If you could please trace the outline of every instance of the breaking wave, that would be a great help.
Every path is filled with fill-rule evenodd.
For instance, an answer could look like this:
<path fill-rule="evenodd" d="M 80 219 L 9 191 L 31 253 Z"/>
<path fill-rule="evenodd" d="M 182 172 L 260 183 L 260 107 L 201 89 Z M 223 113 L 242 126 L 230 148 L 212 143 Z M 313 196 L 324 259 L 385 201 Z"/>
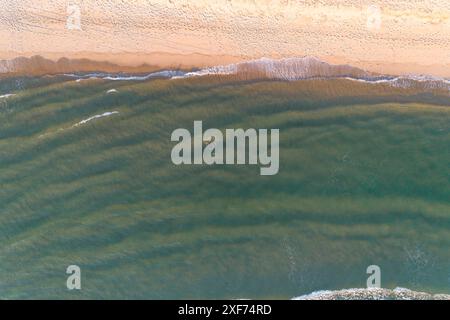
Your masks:
<path fill-rule="evenodd" d="M 42 138 L 43 138 L 53 134 L 57 132 L 59 132 L 71 129 L 71 128 L 75 128 L 87 123 L 92 120 L 104 117 L 107 117 L 115 114 L 119 114 L 119 112 L 117 111 L 114 111 L 110 112 L 105 112 L 102 114 L 95 115 L 88 118 L 82 120 L 74 124 L 70 127 L 66 127 L 60 128 L 55 131 L 45 133 L 41 134 L 37 137 Z"/>
<path fill-rule="evenodd" d="M 425 89 L 448 89 L 450 92 L 450 80 L 445 79 L 441 78 L 430 77 L 411 75 L 412 76 L 382 77 L 371 79 L 357 78 L 345 77 L 346 80 L 355 81 L 374 84 L 381 84 L 383 83 L 388 84 L 394 87 L 403 88 L 411 88 L 419 86 Z"/>
<path fill-rule="evenodd" d="M 268 79 L 290 81 L 313 79 L 342 79 L 367 83 L 372 84 L 386 84 L 400 88 L 405 88 L 420 87 L 426 89 L 439 89 L 450 90 L 450 79 L 418 75 L 396 76 L 375 74 L 349 65 L 338 65 L 330 64 L 313 57 L 300 57 L 298 58 L 291 58 L 275 59 L 263 58 L 231 64 L 209 67 L 197 70 L 188 71 L 176 70 L 166 70 L 144 74 L 124 74 L 126 73 L 112 74 L 108 73 L 64 74 L 64 76 L 75 78 L 77 82 L 84 80 L 95 79 L 100 79 L 114 81 L 142 81 L 159 78 L 172 79 L 178 79 L 216 75 L 224 76 L 231 75 L 238 77 L 240 79 Z"/>
<path fill-rule="evenodd" d="M 0 99 L 5 99 L 13 96 L 16 94 L 2 94 L 4 95 L 0 95 Z"/>
<path fill-rule="evenodd" d="M 84 124 L 92 120 L 99 118 L 110 116 L 114 114 L 118 114 L 120 112 L 116 111 L 111 111 L 113 112 L 106 112 L 102 114 L 92 116 L 77 123 L 72 126 L 75 127 L 76 127 Z"/>
<path fill-rule="evenodd" d="M 357 288 L 337 290 L 325 290 L 313 292 L 313 293 L 292 298 L 292 300 L 450 300 L 450 294 L 434 294 L 423 292 L 415 291 L 405 288 L 398 287 L 394 289 L 374 288 Z"/>
<path fill-rule="evenodd" d="M 78 74 L 74 73 L 68 74 L 63 74 L 63 76 L 74 78 L 78 81 L 93 79 L 98 79 L 116 81 L 142 81 L 154 78 L 170 78 L 183 75 L 186 72 L 175 70 L 163 70 L 165 71 L 160 71 L 147 74 L 140 75 L 132 74 L 126 74 L 118 73 L 120 74 L 102 73 L 93 73 L 81 74 L 83 73 Z"/>

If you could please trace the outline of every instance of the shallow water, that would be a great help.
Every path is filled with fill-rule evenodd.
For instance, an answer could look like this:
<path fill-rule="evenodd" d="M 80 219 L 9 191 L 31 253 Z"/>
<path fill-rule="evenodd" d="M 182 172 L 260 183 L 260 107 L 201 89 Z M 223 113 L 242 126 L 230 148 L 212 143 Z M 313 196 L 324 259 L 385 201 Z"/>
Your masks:
<path fill-rule="evenodd" d="M 15 92 L 0 106 L 0 298 L 290 298 L 315 291 L 366 287 L 366 266 L 380 265 L 382 286 L 386 288 L 404 287 L 434 293 L 450 293 L 450 112 L 448 92 L 396 88 L 383 84 L 368 84 L 347 80 L 323 80 L 288 82 L 266 81 L 243 82 L 217 78 L 139 81 L 135 82 L 94 80 L 54 82 Z M 192 130 L 193 120 L 203 120 L 204 128 L 280 128 L 280 172 L 274 176 L 259 176 L 259 166 L 174 166 L 170 159 L 172 130 L 181 127 Z M 65 269 L 74 263 L 82 269 L 82 291 L 67 291 Z"/>

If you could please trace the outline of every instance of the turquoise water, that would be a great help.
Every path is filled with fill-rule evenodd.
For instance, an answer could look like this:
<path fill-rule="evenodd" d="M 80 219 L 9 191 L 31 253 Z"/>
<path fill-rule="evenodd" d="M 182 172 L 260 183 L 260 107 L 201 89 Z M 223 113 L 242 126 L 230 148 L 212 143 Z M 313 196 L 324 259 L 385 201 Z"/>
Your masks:
<path fill-rule="evenodd" d="M 380 265 L 382 286 L 388 288 L 403 287 L 435 293 L 450 293 L 450 122 L 449 93 L 444 91 L 425 92 L 340 80 L 319 80 L 288 82 L 246 82 L 215 78 L 139 81 L 137 82 L 89 80 L 85 81 L 50 81 L 22 90 L 0 102 L 0 298 L 108 299 L 113 298 L 290 298 L 318 290 L 366 287 L 367 265 Z M 205 128 L 280 128 L 280 172 L 274 176 L 260 176 L 258 166 L 174 166 L 170 160 L 172 131 L 180 127 L 192 130 L 194 120 L 202 120 Z M 73 264 L 81 267 L 83 289 L 70 291 L 66 288 L 66 267 Z M 99 118 L 82 121 L 109 112 L 118 112 Z M 112 87 L 118 92 L 106 94 Z"/>

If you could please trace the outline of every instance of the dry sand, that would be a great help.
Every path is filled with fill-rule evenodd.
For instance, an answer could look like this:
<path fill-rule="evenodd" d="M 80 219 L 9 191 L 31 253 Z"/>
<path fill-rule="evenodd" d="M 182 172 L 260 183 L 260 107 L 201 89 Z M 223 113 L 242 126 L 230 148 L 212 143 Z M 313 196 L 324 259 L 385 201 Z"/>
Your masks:
<path fill-rule="evenodd" d="M 417 1 L 395 0 L 370 1 L 350 0 L 345 1 L 237 0 L 226 1 L 218 0 L 135 0 L 127 2 L 116 0 L 104 2 L 89 0 L 23 0 L 19 1 L 8 0 L 0 2 L 0 58 L 39 55 L 56 60 L 61 57 L 105 60 L 124 65 L 138 65 L 145 63 L 162 67 L 201 67 L 222 64 L 263 57 L 275 58 L 312 55 L 330 63 L 347 63 L 370 71 L 394 74 L 426 74 L 450 77 L 450 2 L 433 0 Z M 68 18 L 74 16 L 68 11 L 68 4 L 77 5 L 80 10 L 80 30 L 67 27 Z"/>

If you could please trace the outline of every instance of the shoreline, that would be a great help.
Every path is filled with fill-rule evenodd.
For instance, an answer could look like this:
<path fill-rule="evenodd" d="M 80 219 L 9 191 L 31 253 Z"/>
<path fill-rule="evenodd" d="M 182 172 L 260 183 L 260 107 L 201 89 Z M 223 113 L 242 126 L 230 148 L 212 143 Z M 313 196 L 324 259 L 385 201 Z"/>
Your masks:
<path fill-rule="evenodd" d="M 12 61 L 19 58 L 25 58 L 29 59 L 36 56 L 56 62 L 61 59 L 76 60 L 89 60 L 95 63 L 102 63 L 115 65 L 117 72 L 130 70 L 134 69 L 133 73 L 145 72 L 170 69 L 187 70 L 225 65 L 255 60 L 263 58 L 276 59 L 284 59 L 301 57 L 305 57 L 309 55 L 296 55 L 292 56 L 280 55 L 249 56 L 229 55 L 211 55 L 199 53 L 183 54 L 164 52 L 136 53 L 129 52 L 115 53 L 87 52 L 60 53 L 54 52 L 0 52 L 0 63 L 3 61 Z M 376 61 L 355 61 L 337 56 L 324 56 L 318 55 L 317 58 L 324 62 L 336 65 L 347 65 L 365 70 L 365 71 L 387 75 L 398 76 L 423 75 L 433 77 L 450 78 L 450 64 L 435 64 L 423 65 L 415 63 L 392 63 Z M 0 75 L 4 74 L 0 69 Z M 94 70 L 97 71 L 108 71 L 106 70 Z"/>

